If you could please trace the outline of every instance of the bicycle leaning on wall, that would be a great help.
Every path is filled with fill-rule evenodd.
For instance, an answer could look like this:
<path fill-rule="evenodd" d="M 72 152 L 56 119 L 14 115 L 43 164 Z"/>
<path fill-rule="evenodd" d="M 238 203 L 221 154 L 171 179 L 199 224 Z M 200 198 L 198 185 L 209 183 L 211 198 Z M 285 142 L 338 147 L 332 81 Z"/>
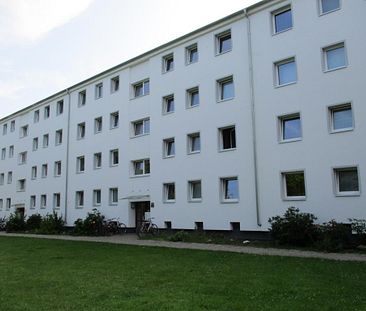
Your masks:
<path fill-rule="evenodd" d="M 158 235 L 159 233 L 159 229 L 157 225 L 152 222 L 153 218 L 148 218 L 148 219 L 143 221 L 137 231 L 138 236 L 141 238 L 147 235 L 147 234 L 151 234 L 154 236 Z"/>

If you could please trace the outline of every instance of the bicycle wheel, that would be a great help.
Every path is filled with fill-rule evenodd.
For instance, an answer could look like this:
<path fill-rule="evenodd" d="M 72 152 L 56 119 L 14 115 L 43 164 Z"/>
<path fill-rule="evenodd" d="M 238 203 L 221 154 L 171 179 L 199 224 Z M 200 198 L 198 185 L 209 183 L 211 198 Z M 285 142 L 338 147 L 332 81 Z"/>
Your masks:
<path fill-rule="evenodd" d="M 119 223 L 119 234 L 123 234 L 127 233 L 127 226 L 123 223 Z"/>
<path fill-rule="evenodd" d="M 144 237 L 146 232 L 145 227 L 145 225 L 141 225 L 137 230 L 137 234 L 139 238 L 143 238 Z"/>
<path fill-rule="evenodd" d="M 150 230 L 152 234 L 153 235 L 155 236 L 159 234 L 159 229 L 157 225 L 156 224 L 152 224 Z"/>

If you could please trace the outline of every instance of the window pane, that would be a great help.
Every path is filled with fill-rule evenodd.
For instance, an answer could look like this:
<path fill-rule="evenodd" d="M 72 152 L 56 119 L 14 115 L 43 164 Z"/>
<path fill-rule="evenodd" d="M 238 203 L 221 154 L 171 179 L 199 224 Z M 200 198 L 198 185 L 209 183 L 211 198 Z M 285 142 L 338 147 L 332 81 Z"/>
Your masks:
<path fill-rule="evenodd" d="M 225 188 L 225 199 L 238 199 L 238 183 L 237 179 L 231 179 L 229 180 L 225 180 L 224 184 Z"/>
<path fill-rule="evenodd" d="M 145 174 L 150 174 L 150 160 L 145 160 L 144 164 L 145 168 L 144 166 L 145 170 Z"/>
<path fill-rule="evenodd" d="M 305 196 L 305 186 L 304 173 L 294 173 L 292 174 L 286 174 L 285 178 L 286 184 L 286 193 L 287 197 Z"/>
<path fill-rule="evenodd" d="M 337 68 L 342 67 L 343 67 L 346 65 L 345 56 L 345 51 L 344 47 L 340 47 L 338 48 L 337 48 L 326 51 L 327 64 L 327 68 L 328 70 Z"/>
<path fill-rule="evenodd" d="M 292 14 L 291 9 L 285 11 L 275 15 L 275 33 L 283 31 L 292 27 Z"/>
<path fill-rule="evenodd" d="M 172 98 L 168 99 L 166 101 L 167 108 L 166 106 L 167 112 L 173 112 L 174 110 L 174 99 Z"/>
<path fill-rule="evenodd" d="M 338 172 L 339 182 L 339 192 L 358 191 L 359 191 L 358 177 L 357 170 L 355 169 L 352 169 L 348 170 L 342 170 Z"/>
<path fill-rule="evenodd" d="M 231 98 L 235 97 L 234 96 L 234 86 L 233 81 L 226 81 L 228 82 L 223 82 L 221 88 L 222 86 L 222 90 L 221 99 L 223 100 Z"/>
<path fill-rule="evenodd" d="M 351 108 L 345 108 L 345 109 L 333 111 L 333 129 L 336 130 L 348 128 L 352 128 L 353 126 L 353 119 L 352 112 Z"/>
<path fill-rule="evenodd" d="M 230 128 L 226 129 L 223 129 L 222 132 L 222 139 L 223 149 L 229 149 L 236 148 L 236 147 L 235 128 Z"/>
<path fill-rule="evenodd" d="M 191 105 L 192 107 L 195 106 L 199 105 L 199 95 L 198 91 L 195 91 L 191 92 Z"/>
<path fill-rule="evenodd" d="M 198 60 L 198 52 L 197 48 L 193 48 L 195 49 L 191 49 L 189 52 L 189 62 L 192 63 L 199 61 Z"/>
<path fill-rule="evenodd" d="M 143 173 L 143 162 L 141 161 L 137 162 L 135 162 L 135 175 L 142 175 Z"/>
<path fill-rule="evenodd" d="M 192 187 L 192 199 L 200 199 L 201 197 L 201 182 L 193 182 L 191 183 Z"/>
<path fill-rule="evenodd" d="M 296 66 L 294 61 L 292 61 L 287 63 L 279 65 L 278 66 L 278 76 L 279 82 L 278 80 L 279 85 L 287 84 L 288 83 L 295 82 L 297 78 L 296 75 Z"/>
<path fill-rule="evenodd" d="M 201 150 L 200 149 L 200 136 L 192 136 L 191 139 L 191 150 L 192 152 L 197 151 Z"/>
<path fill-rule="evenodd" d="M 150 133 L 150 120 L 148 119 L 146 120 L 144 120 L 144 133 Z"/>
<path fill-rule="evenodd" d="M 142 84 L 138 84 L 140 85 L 136 85 L 135 88 L 135 97 L 142 96 L 143 94 L 143 88 Z"/>
<path fill-rule="evenodd" d="M 143 122 L 137 122 L 139 123 L 135 123 L 135 134 L 136 136 L 139 135 L 143 134 Z"/>
<path fill-rule="evenodd" d="M 167 153 L 168 157 L 170 155 L 174 155 L 175 153 L 175 142 L 173 141 L 168 141 L 167 144 Z"/>
<path fill-rule="evenodd" d="M 219 38 L 219 52 L 222 53 L 231 50 L 232 46 L 231 38 L 231 34 L 229 34 L 224 36 L 223 36 Z"/>
<path fill-rule="evenodd" d="M 283 140 L 285 140 L 299 138 L 301 137 L 301 122 L 299 117 L 293 117 L 295 118 L 287 119 L 283 120 Z"/>
<path fill-rule="evenodd" d="M 150 94 L 149 93 L 150 88 L 149 85 L 149 81 L 145 81 L 147 82 L 144 82 L 144 95 Z"/>
<path fill-rule="evenodd" d="M 175 186 L 174 184 L 171 184 L 167 185 L 167 200 L 175 200 Z"/>
<path fill-rule="evenodd" d="M 322 13 L 326 13 L 337 9 L 340 7 L 340 1 L 338 0 L 323 0 L 321 1 L 322 9 Z"/>

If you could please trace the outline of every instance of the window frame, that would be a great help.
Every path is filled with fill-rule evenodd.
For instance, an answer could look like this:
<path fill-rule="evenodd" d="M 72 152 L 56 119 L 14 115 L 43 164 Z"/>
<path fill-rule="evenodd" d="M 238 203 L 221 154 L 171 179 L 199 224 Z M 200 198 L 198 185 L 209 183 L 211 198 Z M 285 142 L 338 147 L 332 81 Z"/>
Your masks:
<path fill-rule="evenodd" d="M 98 153 L 94 153 L 93 158 L 93 166 L 94 170 L 101 169 L 102 167 L 102 152 L 96 152 Z M 100 159 L 100 166 L 96 165 L 98 164 L 98 156 Z"/>
<path fill-rule="evenodd" d="M 319 16 L 323 16 L 337 11 L 341 10 L 342 6 L 342 0 L 339 0 L 339 4 L 338 8 L 330 10 L 325 12 L 323 9 L 323 0 L 318 0 L 318 6 L 319 12 Z"/>
<path fill-rule="evenodd" d="M 49 164 L 46 163 L 42 164 L 41 169 L 41 178 L 47 178 L 48 174 L 48 165 Z"/>
<path fill-rule="evenodd" d="M 188 197 L 188 202 L 193 203 L 198 203 L 202 202 L 202 196 L 203 198 L 202 191 L 202 180 L 200 179 L 195 179 L 193 180 L 189 180 L 188 183 L 188 187 L 187 191 Z M 201 194 L 200 198 L 193 198 L 193 194 L 194 190 L 193 188 L 195 183 L 196 184 L 199 183 L 201 188 Z"/>
<path fill-rule="evenodd" d="M 169 94 L 171 95 L 167 95 L 162 98 L 163 99 L 162 110 L 162 114 L 165 115 L 173 114 L 175 111 L 175 98 L 174 94 Z M 172 111 L 168 111 L 168 105 L 171 100 L 173 101 L 173 109 Z"/>
<path fill-rule="evenodd" d="M 150 118 L 148 117 L 145 118 L 136 120 L 131 122 L 131 138 L 135 138 L 143 136 L 148 135 L 150 134 Z M 136 128 L 137 124 L 141 124 L 142 122 L 142 133 L 140 134 L 136 134 Z M 147 121 L 149 124 L 148 128 L 149 130 L 147 131 L 146 132 L 146 127 L 145 125 Z"/>
<path fill-rule="evenodd" d="M 59 161 L 55 161 L 54 164 L 54 177 L 60 177 L 62 174 L 62 162 L 60 159 Z"/>
<path fill-rule="evenodd" d="M 82 122 L 77 124 L 77 140 L 81 140 L 85 139 L 86 135 L 86 122 Z"/>
<path fill-rule="evenodd" d="M 163 139 L 163 158 L 174 158 L 176 154 L 176 150 L 175 137 L 171 137 Z M 169 143 L 170 143 L 173 142 L 174 146 L 174 153 L 172 154 L 168 154 L 169 148 Z"/>
<path fill-rule="evenodd" d="M 302 141 L 303 140 L 303 136 L 302 121 L 301 112 L 295 112 L 289 114 L 281 115 L 277 117 L 278 129 L 278 139 L 279 143 L 289 143 L 293 142 Z M 301 136 L 296 138 L 285 139 L 284 136 L 284 122 L 295 119 L 295 118 L 299 118 L 300 122 L 300 132 Z"/>
<path fill-rule="evenodd" d="M 224 152 L 233 151 L 237 149 L 236 126 L 235 124 L 231 125 L 230 125 L 218 128 L 219 138 L 219 152 Z M 223 132 L 225 130 L 231 129 L 234 128 L 235 132 L 235 147 L 229 148 L 224 149 L 224 145 Z"/>
<path fill-rule="evenodd" d="M 187 134 L 187 154 L 191 155 L 192 154 L 197 154 L 201 153 L 201 134 L 198 130 L 197 132 L 195 132 Z M 200 141 L 200 146 L 199 150 L 192 150 L 193 142 L 193 138 L 197 138 L 198 137 Z"/>
<path fill-rule="evenodd" d="M 63 130 L 61 129 L 57 130 L 56 129 L 55 136 L 55 145 L 58 146 L 62 144 L 63 142 Z"/>
<path fill-rule="evenodd" d="M 321 50 L 322 56 L 323 72 L 326 73 L 347 68 L 349 65 L 347 50 L 346 46 L 346 42 L 345 40 L 325 46 Z M 328 56 L 327 52 L 335 50 L 342 48 L 343 48 L 344 52 L 344 65 L 329 69 L 328 65 Z"/>
<path fill-rule="evenodd" d="M 31 169 L 31 180 L 36 180 L 37 178 L 38 173 L 38 169 L 37 166 L 32 166 Z"/>
<path fill-rule="evenodd" d="M 79 174 L 85 173 L 86 167 L 85 156 L 83 155 L 76 157 L 76 173 Z"/>
<path fill-rule="evenodd" d="M 103 82 L 98 82 L 100 83 L 95 84 L 95 100 L 97 100 L 103 98 L 103 89 L 104 87 Z"/>
<path fill-rule="evenodd" d="M 115 76 L 110 79 L 110 90 L 111 94 L 118 92 L 120 88 L 120 79 L 119 75 Z"/>
<path fill-rule="evenodd" d="M 50 109 L 51 111 L 50 105 L 48 105 L 44 107 L 44 120 L 49 119 L 50 117 L 51 112 Z"/>
<path fill-rule="evenodd" d="M 230 75 L 223 78 L 216 80 L 217 99 L 217 101 L 218 103 L 227 101 L 232 100 L 235 98 L 235 90 L 234 79 L 233 75 Z M 223 98 L 223 89 L 224 91 L 223 84 L 230 82 L 232 83 L 233 91 L 233 97 Z"/>
<path fill-rule="evenodd" d="M 59 100 L 58 102 L 57 100 L 56 107 L 56 116 L 61 116 L 59 115 L 63 114 L 64 110 L 64 100 Z"/>
<path fill-rule="evenodd" d="M 162 59 L 162 72 L 163 74 L 168 73 L 174 71 L 175 67 L 175 63 L 174 54 L 173 52 L 163 56 Z"/>
<path fill-rule="evenodd" d="M 131 90 L 132 94 L 131 99 L 135 99 L 140 98 L 146 96 L 150 94 L 150 78 L 146 78 L 146 79 L 141 80 L 130 85 L 132 86 Z M 141 95 L 137 95 L 137 93 L 136 92 L 138 87 L 141 87 L 142 92 Z M 148 88 L 147 91 L 145 85 L 148 84 Z"/>
<path fill-rule="evenodd" d="M 36 195 L 31 195 L 30 198 L 30 205 L 29 203 L 30 209 L 35 209 L 36 207 L 37 202 Z"/>
<path fill-rule="evenodd" d="M 10 145 L 9 148 L 8 155 L 9 159 L 14 157 L 14 151 L 15 153 L 14 149 L 15 151 L 14 145 Z"/>
<path fill-rule="evenodd" d="M 109 188 L 109 205 L 112 206 L 117 206 L 118 204 L 119 199 L 118 198 L 119 194 L 118 187 L 113 187 Z M 114 195 L 114 191 L 116 191 L 117 197 L 117 201 L 114 201 L 113 199 Z"/>
<path fill-rule="evenodd" d="M 185 48 L 186 64 L 186 65 L 190 65 L 196 63 L 198 63 L 199 59 L 199 56 L 198 43 L 193 43 Z M 197 52 L 197 59 L 195 61 L 191 61 L 191 54 L 195 49 Z"/>
<path fill-rule="evenodd" d="M 75 208 L 80 209 L 84 208 L 85 204 L 85 194 L 83 190 L 78 190 L 77 192 L 76 190 L 75 197 Z"/>
<path fill-rule="evenodd" d="M 119 165 L 119 149 L 114 149 L 110 150 L 110 167 L 115 167 Z M 117 163 L 114 162 L 115 157 L 114 156 L 115 153 L 117 153 Z"/>
<path fill-rule="evenodd" d="M 167 182 L 163 183 L 163 203 L 168 204 L 175 203 L 176 201 L 176 186 L 175 182 Z M 174 187 L 174 199 L 169 199 L 169 187 L 172 186 Z"/>
<path fill-rule="evenodd" d="M 93 206 L 98 207 L 96 206 L 101 206 L 102 202 L 102 193 L 101 189 L 93 189 Z M 99 193 L 99 200 L 100 200 L 98 203 L 98 194 L 96 193 Z"/>
<path fill-rule="evenodd" d="M 307 199 L 307 189 L 306 174 L 305 169 L 299 169 L 297 170 L 292 170 L 282 171 L 280 172 L 281 184 L 282 192 L 281 190 L 282 196 L 282 200 L 285 201 L 306 201 Z M 301 196 L 288 196 L 287 189 L 286 176 L 289 175 L 293 175 L 296 174 L 303 174 L 304 180 L 304 191 L 305 195 Z"/>
<path fill-rule="evenodd" d="M 274 80 L 275 88 L 278 88 L 287 86 L 295 84 L 297 84 L 298 80 L 298 72 L 297 65 L 296 56 L 293 56 L 274 62 Z M 288 82 L 286 83 L 280 84 L 280 69 L 279 71 L 280 66 L 291 63 L 293 62 L 295 66 L 295 81 Z"/>
<path fill-rule="evenodd" d="M 294 27 L 294 22 L 292 5 L 291 4 L 287 4 L 287 5 L 281 7 L 271 12 L 272 35 L 276 35 L 287 32 L 288 31 L 293 29 Z M 280 15 L 289 10 L 291 11 L 291 27 L 278 31 L 276 31 L 276 16 Z"/>
<path fill-rule="evenodd" d="M 119 128 L 120 120 L 119 115 L 119 111 L 115 111 L 115 112 L 110 113 L 110 130 L 111 130 Z M 117 125 L 115 121 L 115 120 L 117 120 Z"/>
<path fill-rule="evenodd" d="M 81 91 L 78 94 L 78 106 L 79 108 L 85 106 L 86 104 L 86 89 Z"/>
<path fill-rule="evenodd" d="M 225 54 L 231 52 L 233 49 L 233 40 L 231 28 L 230 28 L 215 34 L 215 55 L 217 56 Z M 227 50 L 223 51 L 221 48 L 221 40 L 227 36 L 230 35 L 230 48 Z"/>
<path fill-rule="evenodd" d="M 101 116 L 94 119 L 94 134 L 98 134 L 102 132 L 103 130 L 103 117 Z M 100 125 L 100 128 L 97 126 Z"/>
<path fill-rule="evenodd" d="M 229 203 L 239 203 L 240 199 L 240 195 L 239 180 L 238 176 L 228 176 L 226 177 L 220 177 L 219 181 L 220 185 L 220 192 L 219 190 L 220 197 L 220 201 L 222 204 Z M 238 197 L 236 198 L 230 199 L 226 198 L 226 181 L 230 181 L 231 180 L 235 180 L 237 181 Z"/>
<path fill-rule="evenodd" d="M 346 132 L 354 131 L 355 127 L 355 121 L 353 107 L 352 101 L 351 101 L 340 104 L 332 105 L 327 107 L 328 123 L 328 129 L 330 134 L 335 134 L 339 133 Z M 335 129 L 334 126 L 334 112 L 345 110 L 347 110 L 349 109 L 351 110 L 352 120 L 352 127 L 350 127 L 339 129 Z"/>
<path fill-rule="evenodd" d="M 194 86 L 196 87 L 192 87 L 186 90 L 186 109 L 190 109 L 200 107 L 200 95 L 199 86 Z M 192 105 L 193 99 L 194 92 L 195 93 L 197 93 L 198 99 L 198 104 L 194 105 Z"/>
<path fill-rule="evenodd" d="M 150 176 L 151 168 L 150 162 L 150 158 L 146 158 L 142 159 L 134 160 L 131 162 L 132 166 L 132 177 L 143 177 Z M 142 163 L 142 173 L 140 174 L 136 174 L 136 166 L 138 163 Z M 147 173 L 146 171 L 146 167 L 147 167 L 146 163 L 148 162 L 150 164 L 148 165 L 149 169 Z"/>
<path fill-rule="evenodd" d="M 25 125 L 23 125 L 20 129 L 20 138 L 24 138 L 28 136 L 29 136 L 29 125 L 27 124 Z"/>
<path fill-rule="evenodd" d="M 336 197 L 356 197 L 361 195 L 361 183 L 359 166 L 357 165 L 351 165 L 347 166 L 341 166 L 333 167 L 332 169 L 333 177 L 334 193 Z M 359 191 L 340 191 L 339 186 L 340 186 L 339 177 L 339 172 L 343 172 L 341 171 L 356 171 L 357 176 L 358 190 Z"/>
<path fill-rule="evenodd" d="M 10 132 L 14 132 L 15 131 L 16 123 L 15 125 L 15 120 L 12 120 L 10 123 Z"/>
<path fill-rule="evenodd" d="M 40 199 L 40 208 L 42 209 L 46 209 L 47 207 L 47 194 L 41 194 Z"/>
<path fill-rule="evenodd" d="M 53 209 L 57 210 L 61 208 L 61 193 L 54 193 L 53 196 Z"/>

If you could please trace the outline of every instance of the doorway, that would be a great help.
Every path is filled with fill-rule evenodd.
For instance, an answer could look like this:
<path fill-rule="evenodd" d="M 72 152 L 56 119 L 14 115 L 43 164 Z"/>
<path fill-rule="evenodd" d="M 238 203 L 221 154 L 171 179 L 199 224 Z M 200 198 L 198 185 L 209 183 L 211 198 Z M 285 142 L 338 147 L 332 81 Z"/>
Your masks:
<path fill-rule="evenodd" d="M 139 228 L 141 224 L 145 219 L 145 213 L 149 213 L 150 211 L 150 201 L 144 201 L 142 202 L 131 202 L 131 207 L 135 209 L 135 224 L 136 228 Z"/>

